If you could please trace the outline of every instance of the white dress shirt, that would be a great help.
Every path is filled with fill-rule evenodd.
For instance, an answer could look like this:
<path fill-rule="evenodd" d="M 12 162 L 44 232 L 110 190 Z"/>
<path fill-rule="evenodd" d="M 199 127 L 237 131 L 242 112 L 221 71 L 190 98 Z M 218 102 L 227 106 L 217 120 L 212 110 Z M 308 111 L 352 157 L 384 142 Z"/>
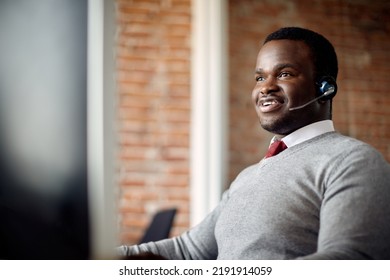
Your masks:
<path fill-rule="evenodd" d="M 315 137 L 325 133 L 335 131 L 334 127 L 333 122 L 332 120 L 323 120 L 325 121 L 321 121 L 310 124 L 299 129 L 282 138 L 283 142 L 285 143 L 287 147 L 291 147 L 298 144 Z M 271 141 L 272 144 L 276 139 L 276 136 L 274 136 Z"/>

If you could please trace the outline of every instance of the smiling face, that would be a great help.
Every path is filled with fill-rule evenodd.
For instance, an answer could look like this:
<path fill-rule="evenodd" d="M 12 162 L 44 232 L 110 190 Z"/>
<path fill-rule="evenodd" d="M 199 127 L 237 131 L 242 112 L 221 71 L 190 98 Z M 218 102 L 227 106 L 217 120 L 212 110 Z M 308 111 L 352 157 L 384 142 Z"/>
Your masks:
<path fill-rule="evenodd" d="M 298 110 L 291 111 L 288 109 L 302 105 L 316 97 L 315 76 L 315 68 L 309 47 L 303 41 L 285 40 L 272 40 L 263 45 L 258 55 L 255 74 L 256 84 L 252 93 L 252 99 L 262 127 L 266 130 L 282 136 L 290 133 L 308 124 L 322 120 L 329 119 L 329 102 L 318 101 Z"/>

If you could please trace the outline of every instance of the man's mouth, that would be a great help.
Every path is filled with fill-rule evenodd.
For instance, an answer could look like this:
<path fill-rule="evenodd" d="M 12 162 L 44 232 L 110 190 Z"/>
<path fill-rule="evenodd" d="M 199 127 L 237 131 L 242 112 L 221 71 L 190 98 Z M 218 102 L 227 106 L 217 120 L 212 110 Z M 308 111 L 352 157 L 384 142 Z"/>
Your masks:
<path fill-rule="evenodd" d="M 261 112 L 269 112 L 274 111 L 278 109 L 283 106 L 285 100 L 272 97 L 267 97 L 269 98 L 260 99 L 258 103 L 258 106 Z"/>
<path fill-rule="evenodd" d="M 267 106 L 265 107 L 270 106 L 271 106 L 271 105 L 279 103 L 277 100 L 273 100 L 271 101 L 265 101 L 261 103 L 261 106 Z"/>

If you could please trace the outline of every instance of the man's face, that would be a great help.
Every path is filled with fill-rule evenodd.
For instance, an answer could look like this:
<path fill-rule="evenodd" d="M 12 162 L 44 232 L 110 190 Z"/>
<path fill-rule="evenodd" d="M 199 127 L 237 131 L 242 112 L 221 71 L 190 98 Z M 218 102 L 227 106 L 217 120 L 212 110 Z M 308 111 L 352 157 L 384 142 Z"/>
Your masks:
<path fill-rule="evenodd" d="M 296 107 L 302 105 L 316 97 L 315 78 L 315 69 L 312 56 L 309 48 L 303 41 L 283 40 L 272 40 L 263 45 L 258 55 L 255 74 L 256 84 L 252 93 L 252 99 L 262 127 L 266 130 L 278 135 L 286 135 L 304 126 L 317 121 L 327 119 L 327 106 L 322 102 L 315 102 L 301 109 L 289 111 L 290 108 Z"/>

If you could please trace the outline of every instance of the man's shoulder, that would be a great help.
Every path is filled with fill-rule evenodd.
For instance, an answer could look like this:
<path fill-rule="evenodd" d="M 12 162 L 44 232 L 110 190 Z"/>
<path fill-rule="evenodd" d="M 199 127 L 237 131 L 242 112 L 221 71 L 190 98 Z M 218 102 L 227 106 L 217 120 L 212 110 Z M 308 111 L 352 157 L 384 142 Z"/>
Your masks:
<path fill-rule="evenodd" d="M 342 157 L 350 159 L 354 158 L 359 159 L 366 161 L 370 159 L 374 159 L 384 163 L 388 165 L 388 163 L 380 152 L 370 144 L 350 136 L 347 136 L 337 132 L 333 132 L 328 135 L 323 139 L 323 143 L 325 151 L 336 154 L 338 157 Z"/>
<path fill-rule="evenodd" d="M 321 155 L 327 158 L 349 158 L 353 157 L 366 158 L 383 158 L 380 160 L 384 160 L 383 155 L 375 148 L 371 145 L 358 139 L 348 136 L 342 134 L 338 132 L 329 132 L 322 135 L 318 136 L 303 143 L 300 148 L 302 149 L 306 147 L 306 152 L 311 154 L 316 157 Z"/>
<path fill-rule="evenodd" d="M 357 147 L 363 147 L 369 149 L 373 149 L 375 150 L 371 145 L 358 139 L 333 131 L 335 132 L 330 132 L 326 133 L 323 135 L 316 137 L 318 139 L 314 139 L 314 142 L 318 142 L 317 144 L 333 146 L 339 147 L 342 146 L 351 147 L 349 148 L 353 149 Z"/>

